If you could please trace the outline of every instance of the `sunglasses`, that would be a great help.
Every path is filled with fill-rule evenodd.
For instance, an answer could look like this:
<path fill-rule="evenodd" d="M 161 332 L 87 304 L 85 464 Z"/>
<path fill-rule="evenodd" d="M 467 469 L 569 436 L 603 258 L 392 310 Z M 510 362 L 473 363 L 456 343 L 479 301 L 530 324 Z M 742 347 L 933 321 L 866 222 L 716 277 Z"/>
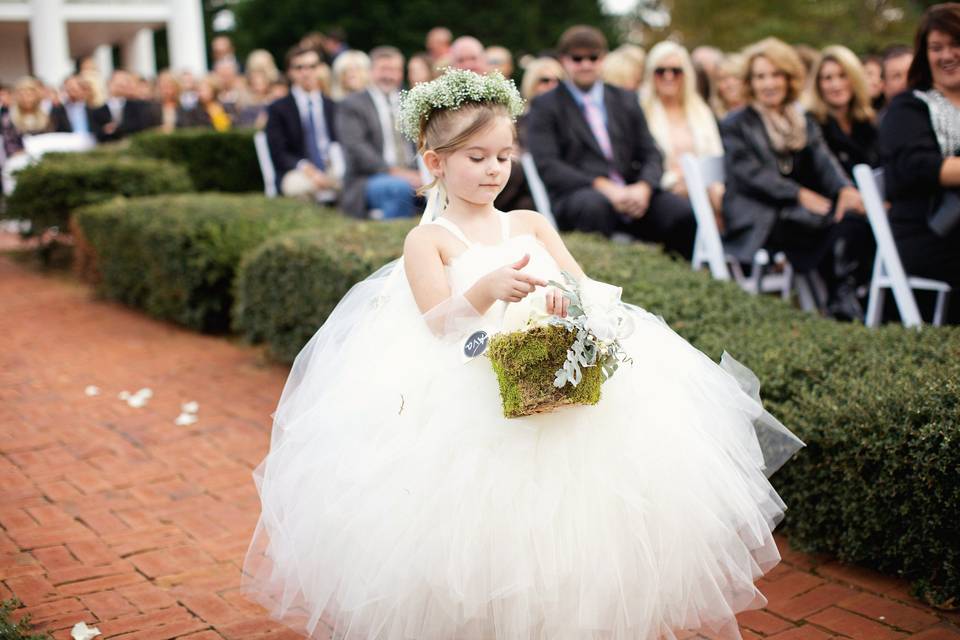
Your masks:
<path fill-rule="evenodd" d="M 308 70 L 315 69 L 319 67 L 319 63 L 313 63 L 311 64 L 298 64 L 292 65 L 292 69 L 296 71 Z"/>
<path fill-rule="evenodd" d="M 683 75 L 683 67 L 658 67 L 654 69 L 655 76 L 660 77 L 664 77 L 668 72 L 673 76 L 678 77 Z"/>
<path fill-rule="evenodd" d="M 597 62 L 600 58 L 599 54 L 591 54 L 587 55 L 571 55 L 570 58 L 573 62 L 578 64 L 584 61 L 584 60 L 588 60 L 593 63 Z"/>
<path fill-rule="evenodd" d="M 558 83 L 560 78 L 554 77 L 540 77 L 537 81 L 538 84 L 543 85 Z"/>

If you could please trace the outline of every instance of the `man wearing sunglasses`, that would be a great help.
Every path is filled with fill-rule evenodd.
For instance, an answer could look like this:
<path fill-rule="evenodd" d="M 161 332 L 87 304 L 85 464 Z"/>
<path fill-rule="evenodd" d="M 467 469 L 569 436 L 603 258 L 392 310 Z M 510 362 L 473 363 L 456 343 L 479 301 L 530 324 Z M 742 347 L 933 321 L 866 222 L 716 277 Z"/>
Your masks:
<path fill-rule="evenodd" d="M 558 224 L 563 230 L 598 231 L 606 235 L 623 232 L 640 239 L 661 243 L 668 249 L 690 257 L 696 229 L 694 216 L 687 200 L 657 188 L 662 178 L 662 157 L 649 131 L 636 94 L 603 83 L 601 76 L 602 63 L 607 50 L 607 41 L 599 30 L 588 26 L 573 26 L 563 33 L 557 47 L 568 80 L 532 101 L 529 117 L 529 147 L 548 192 Z"/>
<path fill-rule="evenodd" d="M 268 106 L 268 120 L 265 129 L 271 156 L 277 176 L 277 189 L 286 197 L 310 197 L 319 194 L 329 194 L 340 186 L 330 170 L 330 144 L 336 140 L 333 125 L 335 104 L 319 91 L 319 74 L 320 58 L 317 50 L 296 46 L 287 53 L 287 71 L 292 84 L 290 94 Z"/>

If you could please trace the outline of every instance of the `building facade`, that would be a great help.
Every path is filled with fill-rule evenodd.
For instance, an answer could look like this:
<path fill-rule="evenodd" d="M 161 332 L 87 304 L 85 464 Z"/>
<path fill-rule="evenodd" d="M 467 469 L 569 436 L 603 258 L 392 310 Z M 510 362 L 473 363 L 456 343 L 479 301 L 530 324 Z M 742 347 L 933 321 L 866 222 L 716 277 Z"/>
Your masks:
<path fill-rule="evenodd" d="M 166 28 L 171 69 L 203 74 L 206 70 L 206 53 L 201 0 L 0 0 L 0 82 L 10 84 L 23 75 L 33 75 L 56 87 L 75 69 L 78 60 L 92 55 L 105 78 L 113 69 L 113 46 L 120 46 L 122 67 L 149 78 L 157 73 L 154 46 L 154 30 Z"/>

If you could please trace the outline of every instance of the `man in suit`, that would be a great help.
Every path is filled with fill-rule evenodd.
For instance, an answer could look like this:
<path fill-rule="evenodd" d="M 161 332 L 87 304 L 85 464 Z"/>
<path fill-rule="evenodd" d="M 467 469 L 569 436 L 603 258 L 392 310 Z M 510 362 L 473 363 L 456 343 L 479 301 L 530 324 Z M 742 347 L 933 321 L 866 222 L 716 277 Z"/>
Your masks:
<path fill-rule="evenodd" d="M 636 94 L 602 83 L 601 66 L 607 47 L 606 39 L 598 29 L 586 26 L 575 26 L 566 30 L 557 47 L 569 79 L 533 101 L 528 118 L 529 147 L 549 194 L 559 226 L 565 230 L 598 231 L 606 235 L 623 232 L 644 240 L 661 243 L 687 257 L 691 256 L 696 227 L 693 212 L 687 200 L 657 188 L 663 175 L 661 155 L 649 131 Z"/>
<path fill-rule="evenodd" d="M 382 46 L 371 50 L 371 86 L 347 97 L 338 105 L 336 130 L 343 141 L 347 167 L 340 207 L 353 217 L 366 217 L 368 211 L 379 211 L 383 218 L 409 217 L 414 213 L 415 190 L 421 186 L 420 175 L 416 168 L 416 151 L 413 145 L 400 134 L 396 127 L 399 105 L 399 90 L 403 80 L 404 58 L 401 52 L 394 47 Z"/>
<path fill-rule="evenodd" d="M 130 72 L 123 70 L 116 70 L 112 74 L 108 84 L 109 99 L 98 110 L 96 117 L 105 122 L 98 135 L 99 141 L 117 140 L 158 125 L 155 119 L 149 103 L 136 97 L 136 80 Z"/>
<path fill-rule="evenodd" d="M 330 168 L 330 144 L 337 140 L 334 130 L 335 106 L 331 100 L 321 94 L 319 80 L 320 57 L 316 51 L 298 45 L 291 49 L 286 56 L 286 69 L 292 83 L 289 95 L 274 102 L 268 108 L 268 118 L 265 130 L 271 157 L 277 176 L 277 188 L 285 197 L 315 197 L 339 188 L 338 182 Z"/>
<path fill-rule="evenodd" d="M 109 121 L 104 111 L 90 106 L 90 89 L 85 79 L 79 75 L 71 75 L 64 82 L 63 88 L 64 98 L 62 103 L 52 107 L 50 115 L 54 131 L 70 133 L 87 133 L 99 138 L 102 134 L 102 129 Z"/>

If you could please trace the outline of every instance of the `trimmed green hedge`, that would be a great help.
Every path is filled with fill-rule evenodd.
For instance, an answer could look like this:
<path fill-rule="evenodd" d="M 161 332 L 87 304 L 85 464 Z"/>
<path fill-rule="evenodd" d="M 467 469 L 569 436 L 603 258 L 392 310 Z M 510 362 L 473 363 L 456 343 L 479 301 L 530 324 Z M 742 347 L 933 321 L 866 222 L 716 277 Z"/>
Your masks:
<path fill-rule="evenodd" d="M 819 551 L 911 580 L 919 593 L 934 602 L 948 603 L 960 593 L 960 327 L 926 328 L 919 332 L 892 325 L 873 330 L 806 315 L 771 297 L 746 295 L 733 284 L 718 282 L 647 247 L 613 244 L 594 236 L 568 235 L 567 245 L 592 277 L 624 286 L 624 298 L 663 316 L 676 331 L 716 360 L 725 349 L 755 372 L 763 383 L 765 405 L 809 445 L 772 478 L 788 505 L 786 527 L 792 543 L 807 551 Z M 303 232 L 271 241 L 246 259 L 240 272 L 235 323 L 249 338 L 267 341 L 273 352 L 289 361 L 323 321 L 347 287 L 401 251 L 404 226 L 394 228 L 374 223 L 353 223 L 342 228 L 346 236 Z M 383 249 L 376 249 L 365 238 L 372 231 L 382 235 Z"/>
<path fill-rule="evenodd" d="M 129 149 L 131 154 L 158 159 L 167 160 L 184 167 L 190 176 L 197 191 L 249 192 L 263 192 L 263 183 L 253 141 L 254 130 L 242 130 L 222 132 L 201 128 L 189 128 L 167 133 L 156 131 L 146 131 L 132 137 Z"/>
<path fill-rule="evenodd" d="M 184 168 L 162 160 L 127 157 L 111 151 L 95 151 L 91 153 L 65 154 L 49 154 L 40 162 L 17 173 L 17 186 L 8 201 L 8 216 L 15 218 L 30 219 L 34 233 L 55 225 L 67 231 L 71 211 L 82 206 L 111 199 L 119 195 L 128 197 L 191 191 L 192 183 Z"/>
<path fill-rule="evenodd" d="M 223 331 L 229 327 L 234 275 L 243 255 L 266 240 L 295 229 L 323 226 L 328 221 L 339 217 L 307 204 L 286 200 L 271 200 L 261 197 L 214 194 L 184 194 L 132 199 L 118 199 L 81 209 L 76 213 L 77 224 L 96 254 L 100 278 L 99 289 L 106 297 L 142 308 L 151 315 L 203 331 Z"/>
<path fill-rule="evenodd" d="M 290 234 L 265 243 L 245 258 L 239 270 L 236 291 L 237 301 L 234 311 L 234 328 L 252 342 L 265 341 L 272 355 L 284 361 L 291 361 L 353 284 L 363 279 L 380 266 L 401 255 L 404 237 L 412 225 L 412 221 L 363 222 L 342 218 L 319 231 L 309 230 Z"/>

